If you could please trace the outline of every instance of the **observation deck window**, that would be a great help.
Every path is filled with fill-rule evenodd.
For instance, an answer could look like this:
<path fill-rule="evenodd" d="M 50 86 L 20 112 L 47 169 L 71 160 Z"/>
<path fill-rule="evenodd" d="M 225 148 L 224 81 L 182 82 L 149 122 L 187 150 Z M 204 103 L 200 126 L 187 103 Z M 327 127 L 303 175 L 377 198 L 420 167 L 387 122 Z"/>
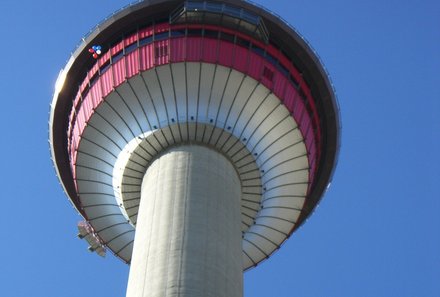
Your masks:
<path fill-rule="evenodd" d="M 153 40 L 153 36 L 149 36 L 144 38 L 143 38 L 139 40 L 139 46 L 141 47 L 145 45 L 150 44 Z"/>
<path fill-rule="evenodd" d="M 216 12 L 221 13 L 224 5 L 221 3 L 216 3 L 204 2 L 206 3 L 205 6 L 207 11 Z"/>
<path fill-rule="evenodd" d="M 171 31 L 171 37 L 184 37 L 186 34 L 186 30 L 184 29 L 174 29 L 172 30 Z"/>
<path fill-rule="evenodd" d="M 128 54 L 134 51 L 138 46 L 136 42 L 131 44 L 125 48 L 125 54 Z"/>
<path fill-rule="evenodd" d="M 169 21 L 171 24 L 186 23 L 201 23 L 218 25 L 228 27 L 231 29 L 237 30 L 254 37 L 266 43 L 269 43 L 269 33 L 261 17 L 243 8 L 236 7 L 232 5 L 220 3 L 215 3 L 204 1 L 185 1 L 182 5 L 177 8 L 170 14 Z"/>
<path fill-rule="evenodd" d="M 112 63 L 115 63 L 122 59 L 122 58 L 124 54 L 122 50 L 120 51 L 116 54 L 112 56 Z"/>
<path fill-rule="evenodd" d="M 169 33 L 167 30 L 166 32 L 158 33 L 154 35 L 154 40 L 157 41 L 163 40 L 168 38 L 169 37 Z"/>

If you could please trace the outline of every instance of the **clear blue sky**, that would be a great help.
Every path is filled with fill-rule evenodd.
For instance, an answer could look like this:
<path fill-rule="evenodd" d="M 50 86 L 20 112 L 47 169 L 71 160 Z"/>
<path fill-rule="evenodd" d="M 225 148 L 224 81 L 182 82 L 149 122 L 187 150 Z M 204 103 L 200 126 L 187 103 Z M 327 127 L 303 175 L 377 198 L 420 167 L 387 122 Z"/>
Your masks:
<path fill-rule="evenodd" d="M 440 157 L 440 2 L 436 0 L 307 1 L 303 0 L 257 0 L 258 4 L 264 5 L 283 17 L 306 37 L 322 58 L 334 82 L 340 103 L 343 129 L 339 162 L 332 186 L 315 213 L 272 258 L 245 274 L 245 297 L 275 296 L 324 297 L 373 297 L 388 296 L 411 297 L 440 297 Z M 110 255 L 104 259 L 88 252 L 86 243 L 76 238 L 76 223 L 81 219 L 70 205 L 58 182 L 49 157 L 48 136 L 48 112 L 56 78 L 77 42 L 94 25 L 116 9 L 128 4 L 130 0 L 20 1 L 3 0 L 1 4 L 0 33 L 2 40 L 0 51 L 1 128 L 2 132 L 0 194 L 3 209 L 0 221 L 2 228 L 0 282 L 2 296 L 21 297 L 76 296 L 124 296 L 129 267 Z"/>

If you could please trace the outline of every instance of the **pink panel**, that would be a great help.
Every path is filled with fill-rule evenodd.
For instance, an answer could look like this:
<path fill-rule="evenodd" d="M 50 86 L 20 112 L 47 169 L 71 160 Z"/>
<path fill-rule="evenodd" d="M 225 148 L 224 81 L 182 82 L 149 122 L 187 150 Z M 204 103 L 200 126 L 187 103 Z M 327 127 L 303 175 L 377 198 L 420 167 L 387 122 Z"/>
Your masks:
<path fill-rule="evenodd" d="M 309 154 L 309 164 L 311 168 L 312 166 L 312 161 L 314 164 L 317 158 L 318 158 L 317 153 L 316 142 L 315 144 L 314 134 L 312 129 L 310 129 L 307 135 L 306 140 L 306 147 Z"/>
<path fill-rule="evenodd" d="M 88 77 L 81 83 L 80 87 L 80 91 L 81 93 L 87 88 L 88 88 L 89 83 L 89 79 Z"/>
<path fill-rule="evenodd" d="M 110 58 L 110 54 L 115 54 L 121 51 L 124 45 L 130 45 L 137 41 L 138 35 L 140 39 L 152 35 L 153 28 L 141 29 L 138 34 L 134 34 L 122 41 L 104 54 L 88 73 L 88 77 L 81 83 L 80 90 L 74 100 L 74 106 L 82 104 L 76 116 L 73 109 L 70 115 L 69 134 L 69 146 L 73 161 L 76 157 L 76 152 L 82 131 L 92 112 L 100 103 L 103 97 L 107 96 L 113 88 L 125 81 L 126 77 L 131 77 L 142 71 L 150 69 L 156 65 L 160 65 L 172 62 L 193 61 L 203 61 L 211 63 L 218 63 L 245 73 L 258 80 L 273 90 L 274 94 L 282 100 L 300 126 L 301 133 L 305 136 L 306 145 L 309 155 L 311 181 L 315 173 L 317 159 L 319 155 L 319 146 L 320 138 L 319 123 L 315 105 L 309 89 L 296 69 L 288 59 L 279 51 L 271 45 L 266 46 L 255 40 L 250 40 L 267 51 L 283 65 L 300 84 L 302 90 L 310 101 L 309 112 L 305 109 L 305 104 L 299 96 L 297 90 L 291 85 L 286 77 L 263 58 L 247 49 L 222 40 L 206 39 L 199 37 L 182 37 L 159 41 L 141 48 L 130 53 L 103 72 L 81 103 L 81 94 L 88 88 L 89 80 Z M 214 30 L 219 30 L 238 35 L 245 39 L 249 40 L 249 38 L 237 32 L 212 26 L 207 26 Z M 153 29 L 157 33 L 169 30 L 169 24 L 160 24 Z M 265 66 L 273 72 L 273 80 L 267 75 L 262 75 Z M 311 128 L 312 120 L 317 130 L 316 132 Z M 200 28 L 200 24 L 188 27 Z M 173 26 L 177 28 L 186 26 Z M 313 115 L 309 117 L 310 111 Z"/>
<path fill-rule="evenodd" d="M 170 26 L 169 25 L 168 23 L 162 23 L 160 24 L 156 24 L 154 28 L 154 30 L 156 33 L 165 32 L 163 31 L 168 31 Z"/>
<path fill-rule="evenodd" d="M 300 96 L 296 96 L 294 102 L 293 112 L 293 116 L 296 121 L 300 126 L 301 128 L 302 124 L 301 121 L 303 113 L 304 113 L 305 109 L 304 104 L 300 98 Z"/>
<path fill-rule="evenodd" d="M 141 48 L 140 49 L 140 53 L 141 69 L 142 71 L 150 69 L 153 67 L 154 67 L 154 49 L 153 51 L 154 45 L 152 44 L 150 44 Z"/>
<path fill-rule="evenodd" d="M 93 96 L 92 92 L 89 92 L 89 93 L 82 103 L 80 113 L 82 118 L 83 126 L 79 126 L 83 128 L 88 120 L 92 113 L 93 107 Z"/>
<path fill-rule="evenodd" d="M 302 78 L 298 71 L 292 66 L 290 64 L 289 67 L 290 65 L 289 69 L 290 73 L 295 79 L 300 85 L 302 81 Z"/>
<path fill-rule="evenodd" d="M 70 121 L 72 121 L 74 120 L 75 110 L 79 108 L 81 100 L 81 96 L 80 92 L 78 92 L 73 103 L 72 111 L 71 112 L 69 118 Z"/>
<path fill-rule="evenodd" d="M 120 41 L 122 42 L 119 42 L 116 46 L 112 47 L 110 51 L 112 56 L 119 52 L 123 49 L 124 41 Z"/>
<path fill-rule="evenodd" d="M 71 160 L 74 160 L 74 153 L 76 149 L 76 146 L 77 136 L 76 136 L 72 138 L 72 142 L 69 148 L 69 156 Z"/>
<path fill-rule="evenodd" d="M 274 68 L 271 64 L 265 63 L 263 61 L 263 74 L 261 77 L 261 81 L 268 89 L 272 90 L 273 88 L 273 81 L 275 77 L 276 70 Z M 268 76 L 265 75 L 265 72 L 268 72 Z"/>
<path fill-rule="evenodd" d="M 244 73 L 247 73 L 248 67 L 248 50 L 243 48 L 239 46 L 235 46 L 234 49 L 235 52 L 233 62 L 235 70 L 236 69 Z"/>
<path fill-rule="evenodd" d="M 78 124 L 76 124 L 73 131 L 72 144 L 71 142 L 72 148 L 71 152 L 75 151 L 79 142 L 80 134 L 80 130 L 78 126 Z"/>
<path fill-rule="evenodd" d="M 289 83 L 286 87 L 286 89 L 284 97 L 284 104 L 288 110 L 292 113 L 294 109 L 294 106 L 295 98 L 297 95 L 296 91 L 292 85 L 290 84 Z"/>
<path fill-rule="evenodd" d="M 202 60 L 205 62 L 211 63 L 215 63 L 217 61 L 218 45 L 218 40 L 214 39 L 206 38 L 208 39 L 203 39 L 203 55 Z"/>
<path fill-rule="evenodd" d="M 89 72 L 89 78 L 93 77 L 98 71 L 99 69 L 99 63 L 95 63 L 92 68 Z"/>
<path fill-rule="evenodd" d="M 257 80 L 260 80 L 262 74 L 263 68 L 263 61 L 261 57 L 254 53 L 250 52 L 249 55 L 249 67 L 248 72 L 249 76 L 250 76 Z"/>
<path fill-rule="evenodd" d="M 170 40 L 170 56 L 171 62 L 181 62 L 185 61 L 186 55 L 186 39 L 184 38 L 175 38 Z"/>
<path fill-rule="evenodd" d="M 127 78 L 129 78 L 133 76 L 139 72 L 139 52 L 137 49 L 126 56 L 126 70 Z"/>
<path fill-rule="evenodd" d="M 224 66 L 231 67 L 233 63 L 234 47 L 234 45 L 228 42 L 222 41 L 219 42 L 218 62 L 220 64 Z"/>
<path fill-rule="evenodd" d="M 110 58 L 110 51 L 107 51 L 107 52 L 103 54 L 99 60 L 99 65 L 101 66 L 107 62 Z"/>
<path fill-rule="evenodd" d="M 308 86 L 305 82 L 304 79 L 302 79 L 300 85 L 301 88 L 306 96 L 306 97 L 310 97 L 311 95 L 310 90 Z"/>
<path fill-rule="evenodd" d="M 119 85 L 123 82 L 124 82 L 126 74 L 125 73 L 125 60 L 126 59 L 122 58 L 114 64 L 112 66 L 114 81 L 114 87 L 120 86 Z"/>
<path fill-rule="evenodd" d="M 317 117 L 315 114 L 314 121 L 315 136 L 317 147 L 320 144 L 321 140 L 321 131 L 319 125 L 320 124 L 315 121 L 317 121 Z"/>
<path fill-rule="evenodd" d="M 202 49 L 201 38 L 194 37 L 189 37 L 188 36 L 186 45 L 187 47 L 187 52 L 186 50 L 187 55 L 186 60 L 189 61 L 200 61 L 201 57 Z"/>
<path fill-rule="evenodd" d="M 292 65 L 290 68 L 289 65 L 291 65 L 290 61 L 282 54 L 278 54 L 278 57 L 277 55 L 280 64 L 287 68 L 291 73 L 292 71 L 292 67 L 293 69 Z"/>
<path fill-rule="evenodd" d="M 124 40 L 125 47 L 126 47 L 136 42 L 137 42 L 137 33 L 133 34 Z"/>
<path fill-rule="evenodd" d="M 288 83 L 287 78 L 279 72 L 277 71 L 274 76 L 274 82 L 273 91 L 276 96 L 280 98 L 281 98 L 284 96 L 287 83 Z"/>
<path fill-rule="evenodd" d="M 304 134 L 305 136 L 309 129 L 311 121 L 310 122 L 310 117 L 307 112 L 304 112 L 301 119 L 301 123 L 300 127 L 302 132 L 303 132 L 303 136 Z"/>
<path fill-rule="evenodd" d="M 314 151 L 313 154 L 311 151 L 310 155 L 309 164 L 310 169 L 309 174 L 309 181 L 311 185 L 313 183 L 316 171 L 316 160 Z"/>
<path fill-rule="evenodd" d="M 265 48 L 267 53 L 268 53 L 274 57 L 278 60 L 279 60 L 280 56 L 283 56 L 278 49 L 277 50 L 274 46 L 270 45 L 266 46 L 262 45 L 259 47 Z"/>
<path fill-rule="evenodd" d="M 79 91 L 76 95 L 76 96 L 74 100 L 73 106 L 75 107 L 80 103 L 81 99 L 80 93 Z"/>
<path fill-rule="evenodd" d="M 163 40 L 154 43 L 155 59 L 156 65 L 161 65 L 170 63 L 169 62 L 169 40 Z"/>
<path fill-rule="evenodd" d="M 152 27 L 148 27 L 148 28 L 141 29 L 139 32 L 139 39 L 153 35 L 153 29 Z"/>
<path fill-rule="evenodd" d="M 315 141 L 314 132 L 312 128 L 310 127 L 307 132 L 306 139 L 306 147 L 309 152 L 310 150 L 310 148 L 315 145 Z"/>
<path fill-rule="evenodd" d="M 81 135 L 84 128 L 84 125 L 86 120 L 83 107 L 82 109 L 81 107 L 77 115 L 77 119 L 75 128 L 79 129 L 78 130 L 78 135 Z"/>
<path fill-rule="evenodd" d="M 71 120 L 72 113 L 72 111 L 69 117 L 69 122 L 67 132 L 68 138 L 67 143 L 68 141 L 68 146 L 70 146 L 70 144 L 72 136 L 73 130 L 73 125 L 74 123 L 72 119 Z"/>
<path fill-rule="evenodd" d="M 101 84 L 102 83 L 98 80 L 91 89 L 90 93 L 91 93 L 92 100 L 92 104 L 91 109 L 96 108 L 101 101 L 102 99 Z"/>
<path fill-rule="evenodd" d="M 102 74 L 100 78 L 102 87 L 102 96 L 104 97 L 108 95 L 112 90 L 113 88 L 113 84 L 112 69 L 110 68 L 103 74 Z"/>

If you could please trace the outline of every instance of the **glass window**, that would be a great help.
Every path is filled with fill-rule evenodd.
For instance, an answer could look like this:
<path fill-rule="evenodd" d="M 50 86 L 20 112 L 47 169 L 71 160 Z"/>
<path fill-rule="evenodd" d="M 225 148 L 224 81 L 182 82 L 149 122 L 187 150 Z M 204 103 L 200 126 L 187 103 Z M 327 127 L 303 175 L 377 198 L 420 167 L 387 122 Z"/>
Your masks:
<path fill-rule="evenodd" d="M 257 27 L 254 25 L 245 21 L 242 21 L 240 24 L 240 30 L 248 34 L 253 35 L 256 30 Z"/>
<path fill-rule="evenodd" d="M 223 4 L 220 3 L 216 3 L 206 2 L 206 10 L 214 12 L 218 12 L 221 13 L 223 9 Z"/>
<path fill-rule="evenodd" d="M 185 6 L 187 10 L 202 10 L 203 8 L 203 4 L 205 3 L 201 2 L 197 2 L 187 1 L 186 5 Z"/>
<path fill-rule="evenodd" d="M 97 71 L 92 77 L 90 80 L 89 85 L 90 83 L 90 88 L 95 84 L 99 76 Z"/>
<path fill-rule="evenodd" d="M 185 16 L 185 21 L 189 23 L 199 23 L 203 22 L 204 18 L 204 13 L 196 12 L 187 12 Z"/>
<path fill-rule="evenodd" d="M 89 84 L 87 84 L 81 94 L 81 97 L 84 98 L 88 95 L 90 87 Z M 78 104 L 78 108 L 77 112 L 79 111 L 79 107 L 82 105 Z"/>
<path fill-rule="evenodd" d="M 153 36 L 149 36 L 147 37 L 146 37 L 142 39 L 139 40 L 139 45 L 140 47 L 151 43 L 153 40 Z"/>
<path fill-rule="evenodd" d="M 120 51 L 114 55 L 112 57 L 112 63 L 115 63 L 119 61 L 123 56 L 123 52 L 122 50 Z"/>
<path fill-rule="evenodd" d="M 255 25 L 257 25 L 259 22 L 259 17 L 245 10 L 243 10 L 242 13 L 242 18 L 247 21 Z"/>
<path fill-rule="evenodd" d="M 181 37 L 185 36 L 185 34 L 186 30 L 184 29 L 179 29 L 177 30 L 172 30 L 171 33 L 171 37 Z"/>
<path fill-rule="evenodd" d="M 218 13 L 210 12 L 205 12 L 207 13 L 203 13 L 204 17 L 204 22 L 211 24 L 217 25 L 221 24 L 222 20 L 222 14 Z"/>
<path fill-rule="evenodd" d="M 228 15 L 236 17 L 240 17 L 241 13 L 241 9 L 240 9 L 230 6 L 225 5 L 223 11 L 223 13 Z"/>
<path fill-rule="evenodd" d="M 169 37 L 169 33 L 167 30 L 166 32 L 162 32 L 162 33 L 155 34 L 154 39 L 156 41 L 167 39 Z"/>
<path fill-rule="evenodd" d="M 239 23 L 242 21 L 238 18 L 232 17 L 233 16 L 223 15 L 223 25 L 224 25 L 230 28 L 236 29 L 239 27 Z"/>
<path fill-rule="evenodd" d="M 131 44 L 125 48 L 125 53 L 128 54 L 134 51 L 137 47 L 137 43 L 136 42 Z"/>
<path fill-rule="evenodd" d="M 101 75 L 107 71 L 109 69 L 110 65 L 110 60 L 107 60 L 100 68 L 100 73 Z"/>

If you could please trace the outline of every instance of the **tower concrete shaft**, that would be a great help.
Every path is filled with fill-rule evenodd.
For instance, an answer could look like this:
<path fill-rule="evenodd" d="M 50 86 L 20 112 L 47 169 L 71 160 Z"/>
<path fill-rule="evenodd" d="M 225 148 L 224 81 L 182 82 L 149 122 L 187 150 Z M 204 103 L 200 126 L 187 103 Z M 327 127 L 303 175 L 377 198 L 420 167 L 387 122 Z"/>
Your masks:
<path fill-rule="evenodd" d="M 243 275 L 240 198 L 241 194 L 240 180 L 235 169 L 229 160 L 218 152 L 208 147 L 197 145 L 184 145 L 167 150 L 151 164 L 143 178 L 140 204 L 136 224 L 136 232 L 126 297 L 178 296 L 205 297 L 243 297 Z"/>

